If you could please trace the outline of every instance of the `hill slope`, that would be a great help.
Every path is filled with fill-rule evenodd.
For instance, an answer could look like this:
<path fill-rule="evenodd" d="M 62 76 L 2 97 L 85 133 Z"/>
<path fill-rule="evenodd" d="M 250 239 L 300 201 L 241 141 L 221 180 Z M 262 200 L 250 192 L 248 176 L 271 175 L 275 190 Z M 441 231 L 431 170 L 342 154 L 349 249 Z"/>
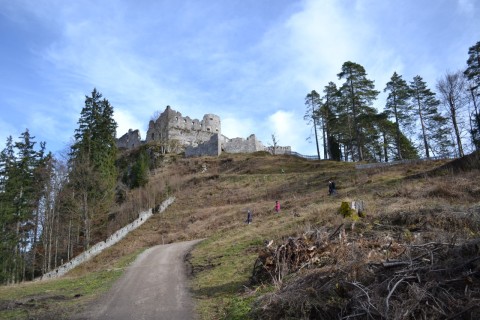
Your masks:
<path fill-rule="evenodd" d="M 450 268 L 452 262 L 433 254 L 452 255 L 457 260 L 466 261 L 475 255 L 475 243 L 462 251 L 460 245 L 476 239 L 480 231 L 480 189 L 477 169 L 427 177 L 423 173 L 444 165 L 445 161 L 430 162 L 356 171 L 354 164 L 325 161 L 309 161 L 289 156 L 275 156 L 259 153 L 195 159 L 165 158 L 150 179 L 149 186 L 165 184 L 165 191 L 176 196 L 176 202 L 162 215 L 156 215 L 116 246 L 96 257 L 90 262 L 72 271 L 69 276 L 72 282 L 94 275 L 113 273 L 125 259 L 152 245 L 192 239 L 207 238 L 193 251 L 189 260 L 192 270 L 192 289 L 197 300 L 198 311 L 202 319 L 283 318 L 330 318 L 336 314 L 365 316 L 368 309 L 374 319 L 402 310 L 402 294 L 413 295 L 404 290 L 417 290 L 416 300 L 421 301 L 422 296 L 432 296 L 431 292 L 409 279 L 416 274 L 403 273 L 406 279 L 385 280 L 407 265 L 400 263 L 387 270 L 383 263 L 394 260 L 403 261 L 410 255 L 411 261 L 421 255 L 419 268 L 433 268 L 434 262 L 444 261 L 444 269 Z M 440 297 L 428 301 L 440 304 L 452 315 L 459 313 L 477 315 L 480 310 L 468 306 L 478 300 L 479 275 L 476 268 L 465 278 L 455 276 L 449 280 L 472 281 L 468 288 L 457 286 L 467 297 L 447 296 L 457 307 L 445 307 Z M 341 203 L 358 199 L 364 201 L 366 217 L 362 218 L 345 218 L 337 213 Z M 29 313 L 43 316 L 63 313 L 67 319 L 69 314 L 61 304 L 55 311 L 43 309 L 38 302 Z M 97 296 L 95 292 L 89 292 L 77 299 L 66 299 L 78 309 Z M 26 301 L 20 286 L 18 297 L 8 301 L 0 289 L 0 307 Z M 316 247 L 308 252 L 318 260 L 300 260 L 301 244 Z M 289 241 L 296 246 L 287 259 L 279 259 L 279 248 L 289 248 Z M 329 197 L 327 189 L 330 178 L 336 180 L 338 195 Z M 253 224 L 245 225 L 246 211 L 253 210 Z M 275 199 L 283 205 L 279 215 L 273 212 Z M 106 277 L 102 287 L 108 287 L 116 277 Z M 477 259 L 466 266 L 474 269 Z M 419 278 L 418 284 L 433 282 Z M 414 179 L 404 179 L 411 176 L 423 177 Z M 274 243 L 265 248 L 265 241 Z M 63 296 L 75 295 L 73 290 Z M 387 308 L 384 296 L 389 296 Z M 466 270 L 463 263 L 460 273 Z"/>

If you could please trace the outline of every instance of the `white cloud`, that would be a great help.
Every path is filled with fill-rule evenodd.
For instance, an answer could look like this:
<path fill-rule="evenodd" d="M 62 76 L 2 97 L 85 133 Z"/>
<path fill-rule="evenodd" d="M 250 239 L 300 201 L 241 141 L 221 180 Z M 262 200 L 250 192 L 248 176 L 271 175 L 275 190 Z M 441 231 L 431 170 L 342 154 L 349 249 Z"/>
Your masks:
<path fill-rule="evenodd" d="M 252 134 L 257 134 L 258 130 L 256 126 L 256 122 L 251 119 L 240 119 L 230 116 L 225 117 L 221 119 L 221 126 L 222 134 L 230 139 L 239 137 L 242 138 L 246 138 Z"/>
<path fill-rule="evenodd" d="M 321 93 L 330 80 L 339 84 L 337 76 L 344 61 L 353 61 L 365 67 L 369 79 L 374 80 L 377 90 L 381 91 L 395 70 L 408 81 L 419 73 L 433 88 L 435 79 L 444 72 L 444 66 L 456 70 L 455 60 L 446 60 L 445 56 L 460 57 L 464 64 L 468 47 L 476 42 L 471 40 L 478 35 L 479 21 L 471 17 L 478 14 L 476 0 L 443 1 L 440 5 L 410 0 L 397 7 L 381 0 L 356 0 L 352 1 L 324 0 L 279 1 L 273 9 L 271 3 L 254 2 L 236 5 L 231 2 L 146 1 L 136 4 L 127 1 L 103 2 L 84 0 L 67 4 L 59 0 L 41 0 L 34 7 L 26 0 L 19 0 L 7 5 L 1 17 L 13 22 L 13 31 L 22 36 L 35 55 L 32 62 L 37 88 L 29 87 L 26 92 L 37 90 L 36 104 L 49 122 L 49 128 L 42 129 L 46 134 L 64 137 L 72 136 L 85 98 L 95 86 L 113 105 L 120 135 L 131 129 L 140 129 L 144 135 L 148 122 L 155 111 L 162 111 L 168 105 L 186 115 L 200 119 L 206 112 L 222 116 L 222 132 L 229 137 L 246 137 L 253 133 L 265 144 L 271 143 L 271 133 L 277 133 L 281 145 L 288 145 L 302 153 L 317 152 L 314 144 L 305 141 L 311 129 L 303 119 L 305 95 L 314 89 Z M 33 104 L 25 98 L 17 105 L 29 114 Z M 380 96 L 375 105 L 380 109 L 386 101 Z M 463 48 L 461 54 L 451 48 Z M 447 25 L 445 18 L 452 16 Z M 6 93 L 6 97 L 18 95 Z M 40 91 L 38 83 L 44 84 Z M 6 130 L 2 125 L 0 133 Z"/>
<path fill-rule="evenodd" d="M 267 140 L 262 142 L 266 145 L 272 145 L 272 134 L 274 135 L 277 141 L 280 146 L 292 146 L 292 151 L 296 151 L 302 153 L 314 154 L 314 146 L 306 140 L 310 135 L 310 129 L 306 124 L 302 116 L 301 118 L 297 112 L 280 110 L 268 117 L 267 124 L 267 128 L 263 128 L 264 136 L 268 136 Z M 270 129 L 270 133 L 265 132 Z"/>
<path fill-rule="evenodd" d="M 129 131 L 129 129 L 135 130 L 139 129 L 142 139 L 145 140 L 146 138 L 146 131 L 142 130 L 144 128 L 148 125 L 149 119 L 144 119 L 140 120 L 130 112 L 122 109 L 116 108 L 114 111 L 114 118 L 118 125 L 117 130 L 117 138 L 119 138 Z"/>

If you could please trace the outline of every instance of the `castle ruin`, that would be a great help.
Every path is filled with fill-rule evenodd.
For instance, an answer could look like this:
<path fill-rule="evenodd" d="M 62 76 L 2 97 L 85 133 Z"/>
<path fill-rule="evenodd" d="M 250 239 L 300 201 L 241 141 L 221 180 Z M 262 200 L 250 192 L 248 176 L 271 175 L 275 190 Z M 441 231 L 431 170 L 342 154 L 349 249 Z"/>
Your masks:
<path fill-rule="evenodd" d="M 141 140 L 141 136 L 139 130 L 134 130 L 130 129 L 128 132 L 118 139 L 117 140 L 117 145 L 119 148 L 128 149 L 132 149 L 141 145 L 144 142 Z"/>
<path fill-rule="evenodd" d="M 221 121 L 219 116 L 212 114 L 205 114 L 202 120 L 192 119 L 189 116 L 185 117 L 179 112 L 174 110 L 168 105 L 156 120 L 150 120 L 145 142 L 142 141 L 138 130 L 131 130 L 127 133 L 117 140 L 117 147 L 125 149 L 131 149 L 138 146 L 143 143 L 158 143 L 165 153 L 172 152 L 178 153 L 184 151 L 186 157 L 199 156 L 219 156 L 221 152 L 234 153 L 250 153 L 258 151 L 267 151 L 276 154 L 290 153 L 291 147 L 279 147 L 278 145 L 274 151 L 271 146 L 267 148 L 252 134 L 247 139 L 239 138 L 230 139 L 221 134 Z"/>

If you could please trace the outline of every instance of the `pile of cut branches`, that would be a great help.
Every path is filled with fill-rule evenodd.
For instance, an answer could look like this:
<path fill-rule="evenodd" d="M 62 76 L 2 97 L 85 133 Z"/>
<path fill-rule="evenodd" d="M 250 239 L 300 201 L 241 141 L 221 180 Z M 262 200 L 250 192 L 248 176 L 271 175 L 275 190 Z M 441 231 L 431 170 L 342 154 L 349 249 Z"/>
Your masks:
<path fill-rule="evenodd" d="M 272 319 L 285 318 L 352 319 L 480 319 L 480 239 L 469 240 L 432 241 L 425 243 L 416 242 L 399 230 L 398 234 L 366 233 L 347 233 L 343 225 L 329 232 L 325 229 L 311 231 L 298 238 L 289 238 L 276 247 L 271 242 L 261 250 L 253 270 L 252 283 L 273 281 L 278 290 L 259 298 L 252 314 L 253 318 Z"/>
<path fill-rule="evenodd" d="M 253 284 L 255 284 L 272 281 L 277 284 L 281 284 L 283 277 L 291 273 L 296 272 L 304 268 L 321 267 L 335 262 L 333 256 L 329 250 L 333 240 L 337 240 L 337 233 L 341 241 L 342 232 L 345 236 L 345 231 L 342 223 L 334 232 L 330 234 L 324 229 L 320 229 L 304 233 L 303 236 L 296 238 L 290 237 L 282 244 L 275 247 L 273 241 L 269 241 L 264 248 L 260 250 L 259 255 L 254 265 L 251 279 Z"/>

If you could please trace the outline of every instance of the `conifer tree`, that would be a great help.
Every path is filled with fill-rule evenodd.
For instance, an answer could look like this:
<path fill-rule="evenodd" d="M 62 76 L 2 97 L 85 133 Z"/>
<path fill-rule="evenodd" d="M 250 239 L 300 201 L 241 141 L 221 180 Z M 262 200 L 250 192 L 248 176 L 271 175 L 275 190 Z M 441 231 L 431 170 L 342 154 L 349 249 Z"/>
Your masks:
<path fill-rule="evenodd" d="M 75 131 L 75 141 L 71 148 L 71 155 L 70 164 L 72 168 L 71 173 L 71 182 L 73 189 L 78 191 L 75 196 L 78 202 L 84 226 L 84 248 L 88 248 L 92 239 L 92 231 L 95 226 L 101 227 L 107 213 L 114 200 L 114 189 L 117 177 L 117 171 L 115 165 L 117 150 L 115 138 L 117 125 L 113 118 L 113 109 L 108 100 L 102 98 L 102 94 L 95 89 L 90 96 L 86 96 L 85 101 L 78 123 L 78 127 Z"/>
<path fill-rule="evenodd" d="M 131 185 L 129 185 L 133 188 L 146 186 L 148 179 L 149 165 L 148 154 L 144 151 L 142 151 L 136 160 L 131 173 L 132 177 L 131 180 Z"/>
<path fill-rule="evenodd" d="M 468 86 L 469 96 L 470 100 L 473 105 L 473 111 L 470 115 L 471 123 L 471 127 L 470 132 L 474 146 L 478 151 L 480 148 L 480 120 L 479 103 L 478 103 L 480 96 L 480 40 L 474 46 L 470 47 L 468 52 L 469 56 L 467 63 L 467 68 L 464 72 L 464 74 L 467 78 L 469 82 Z"/>
<path fill-rule="evenodd" d="M 45 143 L 41 143 L 40 152 L 33 149 L 36 143 L 30 134 L 28 129 L 20 135 L 20 141 L 14 143 L 11 135 L 7 140 L 6 148 L 0 154 L 0 224 L 1 240 L 0 252 L 1 258 L 0 269 L 0 283 L 6 283 L 17 282 L 33 278 L 35 274 L 35 245 L 39 234 L 38 223 L 39 203 L 42 195 L 41 188 L 42 181 L 38 175 L 44 155 Z"/>
<path fill-rule="evenodd" d="M 320 96 L 314 89 L 305 97 L 305 104 L 307 107 L 306 112 L 304 116 L 304 120 L 307 120 L 309 124 L 313 124 L 313 128 L 315 135 L 315 139 L 317 151 L 318 160 L 320 160 L 320 151 L 319 146 L 317 129 L 318 125 L 318 121 L 319 119 L 317 110 L 319 109 L 321 103 Z"/>
<path fill-rule="evenodd" d="M 14 205 L 15 193 L 14 185 L 15 163 L 15 154 L 12 136 L 8 136 L 6 146 L 0 154 L 0 284 L 14 282 L 15 250 L 17 243 L 15 220 L 15 209 Z"/>
<path fill-rule="evenodd" d="M 364 160 L 364 149 L 366 136 L 362 129 L 362 125 L 359 120 L 367 120 L 369 114 L 372 114 L 370 106 L 379 94 L 379 92 L 374 89 L 374 81 L 367 79 L 367 75 L 363 66 L 353 62 L 347 61 L 342 66 L 342 70 L 338 75 L 338 79 L 344 79 L 345 81 L 340 90 L 341 94 L 345 101 L 346 113 L 350 122 L 352 130 L 352 135 L 350 145 L 353 159 Z M 356 147 L 356 156 L 352 153 Z"/>
<path fill-rule="evenodd" d="M 17 231 L 17 274 L 18 280 L 24 280 L 26 276 L 27 267 L 26 263 L 28 247 L 32 244 L 32 234 L 34 227 L 34 211 L 36 203 L 34 172 L 37 165 L 37 155 L 34 149 L 35 142 L 28 129 L 21 134 L 20 140 L 14 144 L 18 154 L 14 179 L 16 181 L 15 188 L 16 196 L 14 200 L 15 210 L 15 216 Z"/>
<path fill-rule="evenodd" d="M 464 73 L 468 80 L 472 81 L 474 84 L 476 90 L 480 87 L 480 40 L 474 46 L 470 47 L 468 52 L 469 56 L 467 62 L 467 68 Z M 477 95 L 480 95 L 480 92 L 477 91 Z"/>
<path fill-rule="evenodd" d="M 431 158 L 431 153 L 439 155 L 444 155 L 448 153 L 448 149 L 451 144 L 448 138 L 447 119 L 439 113 L 438 108 L 440 101 L 436 99 L 435 94 L 427 86 L 421 77 L 417 75 L 410 84 L 412 92 L 411 102 L 416 111 L 420 123 L 421 131 L 420 136 L 423 142 L 424 151 L 427 158 Z"/>
<path fill-rule="evenodd" d="M 401 152 L 401 142 L 402 128 L 406 128 L 412 123 L 412 111 L 409 103 L 410 93 L 410 89 L 406 81 L 400 76 L 395 71 L 390 80 L 386 85 L 384 92 L 388 92 L 388 95 L 385 110 L 388 117 L 394 117 L 396 151 L 397 151 L 396 158 L 400 160 L 404 158 Z"/>
<path fill-rule="evenodd" d="M 415 147 L 411 141 L 400 131 L 400 135 L 399 137 L 396 124 L 388 119 L 387 112 L 383 112 L 378 115 L 375 123 L 381 136 L 381 144 L 383 148 L 383 153 L 384 161 L 387 162 L 391 159 L 399 160 L 398 157 L 398 148 L 400 148 L 400 154 L 402 154 L 405 159 L 418 159 L 418 153 Z"/>
<path fill-rule="evenodd" d="M 340 95 L 335 83 L 329 81 L 329 84 L 325 87 L 323 91 L 324 95 L 322 100 L 321 107 L 319 110 L 319 116 L 323 119 L 325 135 L 326 135 L 326 150 L 327 158 L 333 160 L 337 160 L 337 161 L 341 159 L 341 154 L 339 144 L 339 139 L 340 131 L 337 125 L 337 119 L 336 114 L 339 107 L 339 101 Z"/>

